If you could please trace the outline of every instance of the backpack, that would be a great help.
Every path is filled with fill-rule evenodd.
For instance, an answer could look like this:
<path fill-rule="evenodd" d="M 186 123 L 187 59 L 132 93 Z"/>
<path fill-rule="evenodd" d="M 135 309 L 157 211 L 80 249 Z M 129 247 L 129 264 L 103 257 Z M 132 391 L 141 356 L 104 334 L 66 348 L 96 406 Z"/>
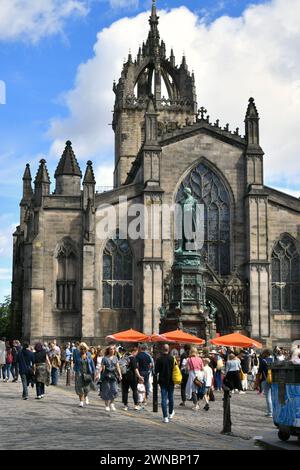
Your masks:
<path fill-rule="evenodd" d="M 119 364 L 122 375 L 126 375 L 129 370 L 129 368 L 130 360 L 128 356 L 124 356 L 119 360 Z"/>
<path fill-rule="evenodd" d="M 175 386 L 181 384 L 182 380 L 182 375 L 180 369 L 178 365 L 175 356 L 174 359 L 172 375 L 172 380 Z"/>

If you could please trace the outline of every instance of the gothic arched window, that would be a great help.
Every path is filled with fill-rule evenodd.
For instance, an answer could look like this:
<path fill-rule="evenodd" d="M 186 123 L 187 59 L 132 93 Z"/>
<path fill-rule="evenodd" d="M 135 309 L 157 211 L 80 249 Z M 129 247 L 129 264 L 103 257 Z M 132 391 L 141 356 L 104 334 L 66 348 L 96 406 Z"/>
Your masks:
<path fill-rule="evenodd" d="M 57 269 L 56 294 L 56 307 L 60 310 L 76 310 L 76 293 L 77 263 L 78 256 L 76 244 L 70 237 L 64 237 L 58 245 L 56 249 Z"/>
<path fill-rule="evenodd" d="M 111 308 L 115 309 L 126 308 L 131 308 L 133 305 L 133 256 L 127 240 L 116 239 L 107 241 L 103 255 L 103 308 Z"/>
<path fill-rule="evenodd" d="M 202 251 L 207 257 L 208 263 L 214 271 L 221 275 L 226 275 L 230 274 L 230 197 L 227 189 L 219 176 L 204 164 L 201 163 L 191 171 L 182 182 L 175 201 L 178 202 L 183 198 L 183 191 L 184 187 L 189 187 L 192 191 L 192 195 L 197 199 L 199 203 L 204 205 L 204 245 Z"/>
<path fill-rule="evenodd" d="M 272 309 L 276 311 L 300 311 L 300 259 L 298 251 L 292 238 L 285 234 L 276 244 L 272 253 Z"/>

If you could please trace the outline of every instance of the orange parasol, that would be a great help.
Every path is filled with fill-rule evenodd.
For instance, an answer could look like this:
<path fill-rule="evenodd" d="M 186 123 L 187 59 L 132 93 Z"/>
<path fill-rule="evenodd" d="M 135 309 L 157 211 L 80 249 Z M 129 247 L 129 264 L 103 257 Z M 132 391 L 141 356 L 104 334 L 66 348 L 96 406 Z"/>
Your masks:
<path fill-rule="evenodd" d="M 171 340 L 166 338 L 165 334 L 153 334 L 148 337 L 148 341 L 154 343 L 162 342 L 167 343 L 174 343 L 177 341 Z"/>
<path fill-rule="evenodd" d="M 211 344 L 219 346 L 223 346 L 244 347 L 253 347 L 262 348 L 262 344 L 255 340 L 243 335 L 239 333 L 232 333 L 234 334 L 230 334 L 218 337 L 211 340 L 210 341 Z"/>
<path fill-rule="evenodd" d="M 158 335 L 164 337 L 167 342 L 173 342 L 185 344 L 187 343 L 194 344 L 204 344 L 205 342 L 204 340 L 197 337 L 191 334 L 185 332 L 179 329 L 176 330 Z"/>
<path fill-rule="evenodd" d="M 107 341 L 126 342 L 133 342 L 131 343 L 138 342 L 147 342 L 148 340 L 148 335 L 146 335 L 142 333 L 132 329 L 131 329 L 124 331 L 110 335 L 109 334 L 106 338 Z"/>

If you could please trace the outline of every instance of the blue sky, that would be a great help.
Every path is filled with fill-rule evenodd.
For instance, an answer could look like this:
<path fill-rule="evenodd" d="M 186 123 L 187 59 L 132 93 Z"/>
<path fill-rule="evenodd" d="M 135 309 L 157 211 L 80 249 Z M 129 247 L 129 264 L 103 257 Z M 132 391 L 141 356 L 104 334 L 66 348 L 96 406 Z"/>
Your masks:
<path fill-rule="evenodd" d="M 0 105 L 0 302 L 10 291 L 11 248 L 12 241 L 10 234 L 19 217 L 19 204 L 22 188 L 22 177 L 26 162 L 30 163 L 34 178 L 41 155 L 46 157 L 53 182 L 53 173 L 66 140 L 79 141 L 75 150 L 83 170 L 87 158 L 92 158 L 102 180 L 97 182 L 101 186 L 112 166 L 113 154 L 112 140 L 106 145 L 97 142 L 96 129 L 83 130 L 81 138 L 77 136 L 81 123 L 78 113 L 78 101 L 88 102 L 87 89 L 99 87 L 99 95 L 105 91 L 106 123 L 99 122 L 99 129 L 105 126 L 104 135 L 108 132 L 109 116 L 113 103 L 113 95 L 105 81 L 105 74 L 109 80 L 117 79 L 122 66 L 122 60 L 128 53 L 127 45 L 132 43 L 134 55 L 138 47 L 140 37 L 146 37 L 147 21 L 143 14 L 150 9 L 151 1 L 125 0 L 42 0 L 50 8 L 31 16 L 33 0 L 2 0 L 0 8 L 0 79 L 6 83 L 6 105 Z M 280 86 L 284 86 L 283 96 L 288 105 L 290 100 L 291 112 L 299 116 L 300 78 L 295 60 L 296 53 L 290 52 L 289 40 L 297 43 L 299 35 L 295 30 L 292 17 L 284 18 L 285 24 L 292 24 L 283 34 L 281 44 L 275 32 L 277 17 L 283 7 L 282 0 L 265 1 L 253 0 L 158 0 L 158 7 L 162 11 L 161 26 L 166 33 L 162 36 L 169 47 L 173 45 L 165 34 L 173 40 L 180 56 L 183 50 L 196 68 L 198 97 L 216 113 L 219 105 L 221 116 L 242 127 L 248 97 L 253 93 L 261 96 L 262 108 L 267 116 L 275 115 L 269 106 L 279 94 Z M 215 75 L 225 73 L 225 82 L 232 83 L 222 94 L 230 97 L 239 86 L 239 78 L 234 73 L 234 67 L 248 67 L 237 51 L 231 51 L 230 43 L 235 47 L 235 35 L 240 38 L 239 49 L 243 47 L 243 37 L 251 37 L 251 29 L 266 17 L 267 31 L 261 37 L 258 49 L 265 47 L 266 55 L 271 44 L 278 52 L 270 66 L 277 78 L 273 84 L 271 74 L 258 67 L 256 75 L 262 73 L 260 82 L 265 79 L 271 94 L 265 102 L 263 90 L 243 80 L 240 85 L 243 90 L 240 100 L 214 100 L 213 93 L 206 84 L 207 79 L 203 70 L 213 70 Z M 267 173 L 267 184 L 295 191 L 299 189 L 293 170 L 281 173 L 278 165 Z M 210 64 L 218 57 L 222 57 L 221 52 L 208 53 L 205 37 L 219 37 L 224 30 L 224 41 L 228 41 L 228 58 L 218 72 L 217 64 Z M 181 15 L 182 22 L 191 21 L 194 36 L 193 41 L 189 41 L 189 34 L 183 34 L 178 43 L 175 20 Z M 272 124 L 269 119 L 269 124 L 265 126 L 266 142 L 272 152 L 271 138 Z M 138 39 L 128 30 L 129 41 L 126 32 L 129 24 L 137 28 Z M 22 25 L 14 22 L 22 11 L 26 22 Z M 290 146 L 283 150 L 293 155 L 296 147 L 290 141 Z M 114 60 L 113 71 L 109 67 L 109 53 Z M 101 118 L 101 110 L 93 109 L 93 115 Z M 295 87 L 294 94 L 288 95 L 289 87 Z M 287 8 L 287 3 L 296 4 L 296 0 L 285 0 Z M 222 49 L 220 43 L 215 39 L 216 48 Z M 109 38 L 113 39 L 111 52 L 109 48 Z M 256 51 L 248 59 L 253 62 Z M 292 15 L 300 13 L 295 7 Z M 116 32 L 120 31 L 120 37 L 116 39 Z M 93 67 L 98 73 L 92 74 Z M 253 12 L 245 17 L 247 11 Z M 59 7 L 64 4 L 64 11 Z M 144 24 L 145 35 L 142 30 Z"/>

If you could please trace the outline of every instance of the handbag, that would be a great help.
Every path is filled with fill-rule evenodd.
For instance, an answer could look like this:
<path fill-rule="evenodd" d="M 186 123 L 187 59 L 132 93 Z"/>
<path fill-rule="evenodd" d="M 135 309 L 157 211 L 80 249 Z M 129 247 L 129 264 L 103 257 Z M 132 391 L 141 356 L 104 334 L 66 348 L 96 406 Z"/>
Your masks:
<path fill-rule="evenodd" d="M 193 381 L 193 383 L 194 383 L 196 387 L 200 388 L 204 385 L 204 381 L 202 381 L 199 379 L 200 378 L 196 376 Z M 192 361 L 191 361 L 193 369 L 192 369 L 195 373 L 195 371 Z"/>
<path fill-rule="evenodd" d="M 270 369 L 268 369 L 266 381 L 270 386 L 272 383 L 272 370 Z"/>
<path fill-rule="evenodd" d="M 181 384 L 182 380 L 182 375 L 180 369 L 178 365 L 175 356 L 174 358 L 174 362 L 172 374 L 172 380 L 175 386 Z"/>
<path fill-rule="evenodd" d="M 85 386 L 90 385 L 92 382 L 92 376 L 89 374 L 83 373 L 82 376 L 83 382 Z"/>

